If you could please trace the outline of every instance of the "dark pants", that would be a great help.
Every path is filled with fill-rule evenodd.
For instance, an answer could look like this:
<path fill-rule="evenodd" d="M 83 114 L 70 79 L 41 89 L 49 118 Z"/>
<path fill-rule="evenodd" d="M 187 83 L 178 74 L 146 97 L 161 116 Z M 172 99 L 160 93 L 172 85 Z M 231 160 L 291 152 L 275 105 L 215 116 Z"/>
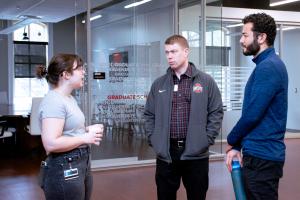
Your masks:
<path fill-rule="evenodd" d="M 196 160 L 180 160 L 179 158 L 183 151 L 183 148 L 177 148 L 171 147 L 170 151 L 172 159 L 172 163 L 168 163 L 157 158 L 156 173 L 157 194 L 158 200 L 175 200 L 177 191 L 180 187 L 181 177 L 187 193 L 188 200 L 205 200 L 208 187 L 208 169 L 209 171 L 208 162 L 208 158 Z"/>
<path fill-rule="evenodd" d="M 278 188 L 279 180 L 283 174 L 283 167 L 284 163 L 280 162 L 265 160 L 250 156 L 243 156 L 243 175 L 247 199 L 252 200 L 278 200 Z"/>
<path fill-rule="evenodd" d="M 89 200 L 91 196 L 92 188 L 92 177 L 90 169 L 90 153 L 89 148 L 78 148 L 66 153 L 50 154 L 46 160 L 47 164 L 44 174 L 43 187 L 44 192 L 47 200 Z M 66 177 L 66 170 L 72 169 L 78 169 L 78 174 L 70 177 Z"/>

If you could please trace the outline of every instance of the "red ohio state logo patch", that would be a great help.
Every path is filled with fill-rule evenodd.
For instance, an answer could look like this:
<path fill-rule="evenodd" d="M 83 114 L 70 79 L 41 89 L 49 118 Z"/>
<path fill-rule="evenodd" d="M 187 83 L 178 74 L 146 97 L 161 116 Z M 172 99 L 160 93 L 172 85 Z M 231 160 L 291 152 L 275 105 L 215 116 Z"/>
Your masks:
<path fill-rule="evenodd" d="M 199 83 L 195 83 L 197 84 L 194 84 L 193 88 L 193 92 L 197 93 L 201 93 L 203 90 L 203 88 L 201 84 Z"/>

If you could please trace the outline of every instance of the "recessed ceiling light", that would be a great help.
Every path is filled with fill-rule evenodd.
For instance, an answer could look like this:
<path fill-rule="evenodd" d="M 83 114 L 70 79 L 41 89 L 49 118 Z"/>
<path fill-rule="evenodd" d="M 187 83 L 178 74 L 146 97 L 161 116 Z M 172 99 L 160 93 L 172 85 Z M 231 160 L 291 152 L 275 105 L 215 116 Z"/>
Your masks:
<path fill-rule="evenodd" d="M 92 21 L 102 17 L 102 15 L 96 15 L 92 17 L 91 16 L 90 21 Z M 85 20 L 82 20 L 82 23 L 85 23 Z"/>
<path fill-rule="evenodd" d="M 135 7 L 148 2 L 153 1 L 151 0 L 141 0 L 143 1 L 139 1 L 125 6 L 123 7 L 127 9 L 128 8 Z"/>
<path fill-rule="evenodd" d="M 229 28 L 243 26 L 245 24 L 242 23 L 237 23 L 239 24 L 234 24 L 228 25 L 225 27 Z"/>
<path fill-rule="evenodd" d="M 42 17 L 41 16 L 27 15 L 19 15 L 18 18 L 21 19 L 42 19 Z"/>
<path fill-rule="evenodd" d="M 290 3 L 300 1 L 298 0 L 283 0 L 281 1 L 277 1 L 269 4 L 270 7 L 272 7 L 276 6 Z"/>
<path fill-rule="evenodd" d="M 297 27 L 284 27 L 283 26 L 282 31 L 285 31 L 297 29 Z M 279 28 L 275 29 L 279 31 L 281 29 Z"/>

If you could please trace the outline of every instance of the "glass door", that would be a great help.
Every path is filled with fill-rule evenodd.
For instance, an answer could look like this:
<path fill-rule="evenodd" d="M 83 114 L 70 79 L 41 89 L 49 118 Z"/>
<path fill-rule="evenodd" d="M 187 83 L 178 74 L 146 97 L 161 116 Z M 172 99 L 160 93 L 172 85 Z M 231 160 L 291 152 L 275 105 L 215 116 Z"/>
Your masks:
<path fill-rule="evenodd" d="M 206 1 L 204 0 L 200 1 L 180 0 L 178 5 L 179 11 L 179 34 L 180 34 L 187 38 L 190 48 L 190 61 L 194 63 L 197 68 L 211 75 L 217 83 L 221 91 L 223 84 L 222 74 L 223 67 L 228 65 L 228 38 L 222 27 L 222 6 L 221 1 Z M 210 149 L 211 157 L 219 156 L 222 152 L 222 141 L 223 137 L 221 132 L 215 143 Z"/>
<path fill-rule="evenodd" d="M 130 164 L 143 163 L 155 158 L 155 154 L 148 145 L 147 139 L 144 128 L 144 123 L 143 114 L 147 96 L 151 85 L 154 80 L 164 73 L 167 68 L 163 48 L 165 38 L 174 33 L 174 19 L 175 5 L 173 0 L 167 0 L 163 1 L 154 0 L 137 6 L 133 6 L 132 1 L 123 1 L 119 3 L 98 4 L 92 5 L 90 17 L 91 21 L 90 34 L 91 38 L 91 62 L 89 66 L 89 104 L 91 123 L 103 123 L 105 126 L 105 135 L 100 145 L 92 147 L 93 168 L 102 167 L 118 166 Z"/>
<path fill-rule="evenodd" d="M 291 132 L 295 132 L 300 133 L 300 123 L 299 125 L 300 117 L 300 109 L 298 105 L 300 98 L 300 81 L 299 77 L 300 71 L 299 66 L 298 68 L 299 62 L 297 59 L 297 55 L 300 50 L 300 43 L 299 39 L 300 33 L 300 25 L 282 25 L 282 53 L 282 58 L 287 68 L 289 79 L 288 102 L 288 111 L 287 126 L 287 130 Z"/>

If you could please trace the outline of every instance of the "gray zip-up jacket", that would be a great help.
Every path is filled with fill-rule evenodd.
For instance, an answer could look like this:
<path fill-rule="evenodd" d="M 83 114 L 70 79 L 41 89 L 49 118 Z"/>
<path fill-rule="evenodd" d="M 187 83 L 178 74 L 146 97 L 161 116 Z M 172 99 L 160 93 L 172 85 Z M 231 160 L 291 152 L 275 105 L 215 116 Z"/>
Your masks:
<path fill-rule="evenodd" d="M 181 157 L 181 160 L 190 160 L 206 158 L 209 156 L 209 146 L 214 144 L 214 141 L 220 130 L 223 117 L 223 109 L 221 95 L 216 83 L 209 75 L 198 70 L 196 68 L 191 62 L 190 64 L 192 68 L 191 106 L 185 149 Z M 157 155 L 158 158 L 167 162 L 172 162 L 169 151 L 170 143 L 170 122 L 171 118 L 172 96 L 174 86 L 172 74 L 172 70 L 169 68 L 166 74 L 155 80 L 151 87 L 151 89 L 147 99 L 144 116 L 146 120 L 145 124 L 149 145 L 152 146 Z"/>

